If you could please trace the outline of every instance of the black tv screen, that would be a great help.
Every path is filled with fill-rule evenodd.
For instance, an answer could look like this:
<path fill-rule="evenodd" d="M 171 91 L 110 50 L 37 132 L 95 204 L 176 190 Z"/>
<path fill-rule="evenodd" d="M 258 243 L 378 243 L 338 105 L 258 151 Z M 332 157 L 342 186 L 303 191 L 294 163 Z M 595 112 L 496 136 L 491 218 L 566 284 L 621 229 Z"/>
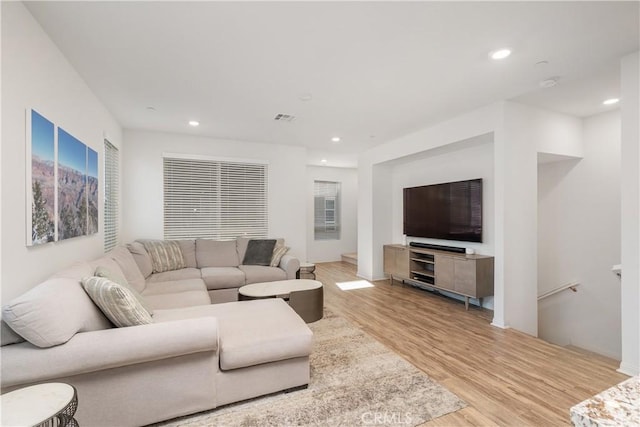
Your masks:
<path fill-rule="evenodd" d="M 404 234 L 408 236 L 472 242 L 482 242 L 482 179 L 471 180 L 407 188 L 404 188 Z"/>

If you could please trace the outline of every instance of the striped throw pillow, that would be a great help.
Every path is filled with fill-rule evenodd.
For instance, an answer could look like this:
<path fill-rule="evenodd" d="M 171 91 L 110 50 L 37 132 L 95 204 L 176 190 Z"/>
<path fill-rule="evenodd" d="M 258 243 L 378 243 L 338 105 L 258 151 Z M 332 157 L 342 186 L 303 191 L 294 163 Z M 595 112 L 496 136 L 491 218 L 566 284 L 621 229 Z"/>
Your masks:
<path fill-rule="evenodd" d="M 290 248 L 285 246 L 278 246 L 274 247 L 273 253 L 270 265 L 272 267 L 278 267 L 282 257 L 283 256 L 287 253 Z"/>
<path fill-rule="evenodd" d="M 82 285 L 89 296 L 111 322 L 118 327 L 123 327 L 141 325 L 153 323 L 152 317 L 147 310 L 143 307 L 130 290 L 106 278 L 94 276 L 82 278 Z"/>
<path fill-rule="evenodd" d="M 94 274 L 95 276 L 108 279 L 113 282 L 122 286 L 131 292 L 132 294 L 138 301 L 147 311 L 151 315 L 153 315 L 153 310 L 147 303 L 139 292 L 129 285 L 129 284 L 124 277 L 102 266 L 98 266 Z"/>
<path fill-rule="evenodd" d="M 140 240 L 151 258 L 152 262 L 153 273 L 157 273 L 181 269 L 186 267 L 186 265 L 180 245 L 177 241 L 155 240 Z"/>

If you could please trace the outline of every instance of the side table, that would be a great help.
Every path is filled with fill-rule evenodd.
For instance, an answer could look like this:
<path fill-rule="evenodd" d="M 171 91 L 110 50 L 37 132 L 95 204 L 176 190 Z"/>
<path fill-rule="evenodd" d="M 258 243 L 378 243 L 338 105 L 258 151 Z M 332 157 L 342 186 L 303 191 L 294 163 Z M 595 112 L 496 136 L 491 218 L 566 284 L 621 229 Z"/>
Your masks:
<path fill-rule="evenodd" d="M 297 280 L 298 279 L 308 279 L 315 280 L 316 276 L 314 272 L 316 267 L 315 264 L 306 262 L 301 262 L 300 267 L 296 275 Z"/>
<path fill-rule="evenodd" d="M 44 383 L 15 390 L 0 396 L 0 406 L 2 410 L 0 425 L 7 426 L 67 427 L 78 427 L 78 423 L 74 418 L 78 402 L 76 389 L 72 385 L 61 383 Z"/>

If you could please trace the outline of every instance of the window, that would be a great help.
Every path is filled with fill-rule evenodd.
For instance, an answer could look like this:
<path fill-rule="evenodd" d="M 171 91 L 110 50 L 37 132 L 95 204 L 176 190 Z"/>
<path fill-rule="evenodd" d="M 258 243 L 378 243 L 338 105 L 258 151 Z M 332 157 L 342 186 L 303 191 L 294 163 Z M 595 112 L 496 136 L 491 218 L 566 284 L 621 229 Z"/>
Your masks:
<path fill-rule="evenodd" d="M 119 190 L 119 154 L 118 149 L 105 139 L 104 144 L 104 233 L 104 249 L 106 253 L 117 245 L 118 241 L 118 212 Z"/>
<path fill-rule="evenodd" d="M 315 240 L 340 240 L 340 183 L 336 182 L 322 181 L 314 181 L 314 236 Z"/>
<path fill-rule="evenodd" d="M 173 154 L 164 156 L 164 239 L 184 239 L 207 238 L 219 240 L 230 240 L 240 236 L 259 238 L 268 237 L 268 165 L 260 162 L 246 162 L 182 156 Z"/>

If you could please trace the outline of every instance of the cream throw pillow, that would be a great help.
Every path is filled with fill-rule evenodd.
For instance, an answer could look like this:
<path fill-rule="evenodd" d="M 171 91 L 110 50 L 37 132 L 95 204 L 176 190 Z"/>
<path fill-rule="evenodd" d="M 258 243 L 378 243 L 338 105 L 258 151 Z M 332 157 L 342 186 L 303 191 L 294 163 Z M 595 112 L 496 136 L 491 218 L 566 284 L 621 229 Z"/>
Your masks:
<path fill-rule="evenodd" d="M 129 290 L 138 301 L 147 311 L 151 315 L 153 315 L 153 311 L 151 308 L 139 292 L 129 285 L 126 279 L 122 276 L 102 266 L 98 266 L 95 272 L 95 276 L 108 279 L 113 282 L 122 286 Z"/>
<path fill-rule="evenodd" d="M 272 257 L 270 265 L 272 267 L 278 267 L 282 257 L 287 253 L 290 248 L 285 246 L 275 246 L 274 248 Z"/>
<path fill-rule="evenodd" d="M 153 323 L 152 317 L 147 310 L 143 307 L 135 296 L 129 289 L 106 278 L 94 276 L 82 279 L 82 285 L 89 296 L 111 322 L 118 327 L 123 327 L 141 325 Z"/>
<path fill-rule="evenodd" d="M 153 272 L 157 273 L 176 270 L 185 268 L 186 264 L 182 252 L 180 245 L 177 241 L 155 240 L 139 240 L 143 245 L 150 257 L 152 262 Z"/>

